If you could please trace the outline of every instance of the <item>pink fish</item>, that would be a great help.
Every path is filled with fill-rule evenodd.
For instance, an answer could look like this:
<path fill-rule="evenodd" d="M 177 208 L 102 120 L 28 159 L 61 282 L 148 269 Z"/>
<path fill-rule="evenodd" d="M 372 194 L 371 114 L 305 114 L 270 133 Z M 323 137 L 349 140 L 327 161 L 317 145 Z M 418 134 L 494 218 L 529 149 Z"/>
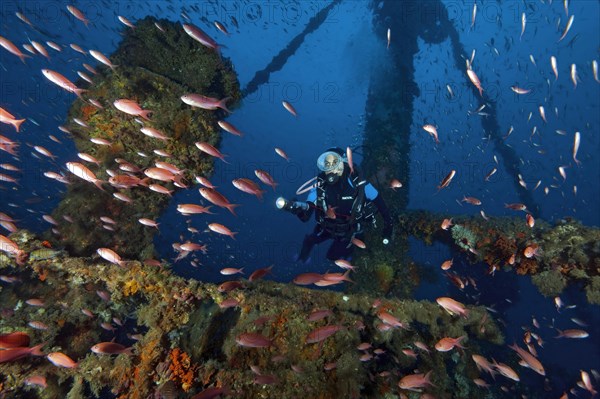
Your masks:
<path fill-rule="evenodd" d="M 39 386 L 43 388 L 47 388 L 47 382 L 45 377 L 41 375 L 35 375 L 27 377 L 24 381 L 25 385 L 34 385 Z"/>
<path fill-rule="evenodd" d="M 441 339 L 436 343 L 435 347 L 437 351 L 442 352 L 446 352 L 451 350 L 455 347 L 460 347 L 458 348 L 464 349 L 465 348 L 461 345 L 461 341 L 467 337 L 465 336 L 461 336 L 457 338 L 445 337 Z"/>
<path fill-rule="evenodd" d="M 248 347 L 257 348 L 261 348 L 268 347 L 272 345 L 272 341 L 260 334 L 256 333 L 242 333 L 236 337 L 236 343 L 241 346 Z"/>
<path fill-rule="evenodd" d="M 308 321 L 318 321 L 324 319 L 325 317 L 332 316 L 334 312 L 328 309 L 324 309 L 322 310 L 316 310 L 310 313 L 308 317 L 307 318 Z"/>
<path fill-rule="evenodd" d="M 84 165 L 80 163 L 74 162 L 67 162 L 66 165 L 68 170 L 75 175 L 80 178 L 84 180 L 92 183 L 96 185 L 100 190 L 105 191 L 102 187 L 103 181 L 97 178 L 94 173 L 90 170 Z"/>
<path fill-rule="evenodd" d="M 0 122 L 13 125 L 18 133 L 20 129 L 20 125 L 27 119 L 17 119 L 10 113 L 4 109 L 0 107 Z"/>
<path fill-rule="evenodd" d="M 79 364 L 71 359 L 71 358 L 64 354 L 60 352 L 53 352 L 49 354 L 48 353 L 47 357 L 50 362 L 57 366 L 67 368 L 76 368 Z"/>
<path fill-rule="evenodd" d="M 295 117 L 297 117 L 297 112 L 293 106 L 288 102 L 286 101 L 282 101 L 282 103 L 283 107 Z"/>
<path fill-rule="evenodd" d="M 431 370 L 427 374 L 414 374 L 405 376 L 400 380 L 398 384 L 399 388 L 407 390 L 416 391 L 427 386 L 432 386 L 430 379 Z"/>
<path fill-rule="evenodd" d="M 354 173 L 353 162 L 353 156 L 352 151 L 350 147 L 347 147 L 346 150 L 347 161 L 350 169 L 350 174 L 352 174 Z"/>
<path fill-rule="evenodd" d="M 110 249 L 106 248 L 97 248 L 97 253 L 104 259 L 110 262 L 111 263 L 118 265 L 122 267 L 124 266 L 124 262 L 118 254 Z"/>
<path fill-rule="evenodd" d="M 82 93 L 88 91 L 79 88 L 72 82 L 60 73 L 47 69 L 42 69 L 43 75 L 49 80 L 56 85 L 69 92 L 76 94 L 80 99 Z"/>
<path fill-rule="evenodd" d="M 209 211 L 211 207 L 212 206 L 205 207 L 200 205 L 192 204 L 178 204 L 177 209 L 177 211 L 183 214 L 183 215 L 198 214 L 205 213 L 209 214 L 213 214 L 213 213 Z"/>
<path fill-rule="evenodd" d="M 274 149 L 276 153 L 287 161 L 289 162 L 290 160 L 287 154 L 281 148 L 275 147 Z"/>
<path fill-rule="evenodd" d="M 124 353 L 125 354 L 132 355 L 132 347 L 126 347 L 117 343 L 111 342 L 101 342 L 91 347 L 91 351 L 97 354 L 120 354 Z"/>
<path fill-rule="evenodd" d="M 265 191 L 260 189 L 257 183 L 249 179 L 243 178 L 235 179 L 231 182 L 236 188 L 246 193 L 254 195 L 261 200 L 263 195 Z"/>
<path fill-rule="evenodd" d="M 14 333 L 0 334 L 0 350 L 12 348 L 22 347 L 26 347 L 30 344 L 30 339 L 29 335 L 23 332 L 12 332 Z"/>
<path fill-rule="evenodd" d="M 469 78 L 475 87 L 479 90 L 480 96 L 483 96 L 483 91 L 484 91 L 482 87 L 479 79 L 475 72 L 471 69 L 467 69 L 467 74 Z"/>
<path fill-rule="evenodd" d="M 273 265 L 264 268 L 260 268 L 254 271 L 249 277 L 249 281 L 255 281 L 261 278 L 270 273 L 273 267 Z"/>
<path fill-rule="evenodd" d="M 192 24 L 183 24 L 184 31 L 191 37 L 195 40 L 199 42 L 206 47 L 216 50 L 219 54 L 220 50 L 220 45 L 213 39 L 198 27 Z"/>
<path fill-rule="evenodd" d="M 220 108 L 224 110 L 229 113 L 232 112 L 226 107 L 226 102 L 232 98 L 230 97 L 226 97 L 220 100 L 214 98 L 208 97 L 198 94 L 186 94 L 181 96 L 181 100 L 185 103 L 191 106 L 204 109 L 210 110 L 214 110 Z"/>
<path fill-rule="evenodd" d="M 209 144 L 205 142 L 196 142 L 195 144 L 197 148 L 209 155 L 220 159 L 224 162 L 229 164 L 229 162 L 228 162 L 224 159 L 226 155 L 222 154 L 220 151 L 210 144 Z"/>
<path fill-rule="evenodd" d="M 323 275 L 316 273 L 304 273 L 299 275 L 294 278 L 293 282 L 298 285 L 308 285 L 313 284 L 323 279 Z"/>
<path fill-rule="evenodd" d="M 96 50 L 89 50 L 89 52 L 92 56 L 94 58 L 98 61 L 107 66 L 113 70 L 118 65 L 113 65 L 109 58 L 100 52 Z"/>
<path fill-rule="evenodd" d="M 272 176 L 267 172 L 263 170 L 259 169 L 257 169 L 256 171 L 255 169 L 255 174 L 263 183 L 268 185 L 272 187 L 273 191 L 275 191 L 275 189 L 278 184 L 274 180 Z"/>
<path fill-rule="evenodd" d="M 135 25 L 126 18 L 120 15 L 119 14 L 118 19 L 119 21 L 125 25 L 133 29 L 135 29 Z"/>
<path fill-rule="evenodd" d="M 85 24 L 86 27 L 88 27 L 89 21 L 81 11 L 75 7 L 71 5 L 68 5 L 67 8 L 70 13 L 76 18 Z"/>
<path fill-rule="evenodd" d="M 320 342 L 331 336 L 337 332 L 345 328 L 345 327 L 338 325 L 328 325 L 321 327 L 317 328 L 309 333 L 306 338 L 306 342 L 307 344 Z"/>
<path fill-rule="evenodd" d="M 228 209 L 234 216 L 237 216 L 234 211 L 235 207 L 239 206 L 239 204 L 231 204 L 228 199 L 217 191 L 213 189 L 203 187 L 199 189 L 199 191 L 202 197 L 203 197 L 207 200 L 215 205 Z"/>
<path fill-rule="evenodd" d="M 243 133 L 233 125 L 225 121 L 220 120 L 218 123 L 219 126 L 226 131 L 237 136 L 243 137 Z"/>
<path fill-rule="evenodd" d="M 13 361 L 28 356 L 44 356 L 40 349 L 47 343 L 43 343 L 32 347 L 17 347 L 0 350 L 0 364 Z"/>
<path fill-rule="evenodd" d="M 0 46 L 1 46 L 11 53 L 15 55 L 20 58 L 23 63 L 25 63 L 25 58 L 30 58 L 30 56 L 28 55 L 23 54 L 11 41 L 1 36 L 0 37 Z"/>
<path fill-rule="evenodd" d="M 463 304 L 451 298 L 445 297 L 440 297 L 435 300 L 442 307 L 449 313 L 453 315 L 457 314 L 467 318 L 469 314 L 469 310 L 465 308 Z"/>
<path fill-rule="evenodd" d="M 220 270 L 220 273 L 224 275 L 231 275 L 240 273 L 243 274 L 243 268 L 225 268 Z"/>
<path fill-rule="evenodd" d="M 393 327 L 399 327 L 405 329 L 406 329 L 406 326 L 398 319 L 394 316 L 387 312 L 382 310 L 378 312 L 378 316 L 384 323 L 389 325 Z"/>
<path fill-rule="evenodd" d="M 130 115 L 139 116 L 147 120 L 149 120 L 148 114 L 154 112 L 150 110 L 143 110 L 138 103 L 132 100 L 126 99 L 120 99 L 115 101 L 114 101 L 113 105 L 119 110 Z"/>
<path fill-rule="evenodd" d="M 232 238 L 233 239 L 235 239 L 235 234 L 237 234 L 237 232 L 232 232 L 230 229 L 223 225 L 218 223 L 211 223 L 207 225 L 210 230 L 219 234 L 226 235 Z"/>

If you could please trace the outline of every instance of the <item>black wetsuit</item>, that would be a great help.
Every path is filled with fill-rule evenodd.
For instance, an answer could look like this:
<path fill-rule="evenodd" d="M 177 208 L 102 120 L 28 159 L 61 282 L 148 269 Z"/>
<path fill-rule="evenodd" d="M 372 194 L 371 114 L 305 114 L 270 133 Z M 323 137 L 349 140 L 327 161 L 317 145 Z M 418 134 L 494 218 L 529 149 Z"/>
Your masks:
<path fill-rule="evenodd" d="M 377 209 L 381 214 L 384 221 L 383 237 L 390 239 L 393 227 L 392 217 L 382 197 L 371 184 L 361 179 L 357 171 L 351 174 L 348 166 L 344 163 L 344 170 L 342 175 L 334 185 L 326 183 L 325 174 L 321 173 L 317 178 L 318 186 L 309 193 L 307 200 L 309 207 L 308 211 L 299 212 L 298 217 L 303 221 L 307 221 L 314 210 L 317 223 L 313 232 L 305 237 L 298 260 L 306 262 L 314 245 L 333 238 L 333 242 L 327 252 L 327 258 L 333 261 L 338 259 L 347 258 L 351 255 L 353 247 L 351 240 L 354 236 L 362 240 L 365 224 L 374 222 L 374 215 Z"/>

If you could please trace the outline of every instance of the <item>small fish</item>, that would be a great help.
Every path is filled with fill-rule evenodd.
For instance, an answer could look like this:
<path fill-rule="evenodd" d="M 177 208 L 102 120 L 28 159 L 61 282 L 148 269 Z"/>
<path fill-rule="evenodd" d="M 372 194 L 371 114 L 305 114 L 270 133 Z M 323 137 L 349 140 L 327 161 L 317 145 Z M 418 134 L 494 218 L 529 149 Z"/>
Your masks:
<path fill-rule="evenodd" d="M 126 18 L 120 15 L 119 14 L 118 19 L 119 21 L 125 25 L 131 28 L 131 29 L 135 29 L 135 25 L 132 23 Z"/>
<path fill-rule="evenodd" d="M 256 177 L 260 179 L 263 183 L 268 185 L 272 187 L 273 191 L 275 191 L 276 187 L 279 184 L 275 182 L 273 178 L 269 173 L 265 171 L 260 169 L 257 169 L 253 172 L 255 172 Z"/>
<path fill-rule="evenodd" d="M 387 30 L 387 47 L 385 48 L 389 49 L 391 40 L 391 30 L 389 27 Z"/>
<path fill-rule="evenodd" d="M 479 79 L 475 72 L 471 69 L 467 69 L 467 74 L 469 78 L 475 87 L 478 89 L 480 96 L 483 96 L 483 91 L 484 91 L 482 87 Z"/>
<path fill-rule="evenodd" d="M 555 80 L 559 79 L 558 78 L 558 75 L 557 60 L 555 56 L 551 56 L 550 58 L 552 70 L 555 75 Z"/>
<path fill-rule="evenodd" d="M 545 112 L 545 110 L 543 106 L 539 106 L 539 112 L 541 117 L 545 124 L 546 123 L 547 123 Z"/>
<path fill-rule="evenodd" d="M 295 117 L 297 117 L 297 112 L 293 106 L 288 102 L 286 101 L 282 101 L 282 104 L 285 109 Z"/>
<path fill-rule="evenodd" d="M 53 352 L 49 354 L 48 353 L 47 357 L 49 361 L 55 365 L 60 367 L 71 368 L 76 368 L 79 364 L 71 359 L 71 358 L 64 354 L 60 352 Z"/>
<path fill-rule="evenodd" d="M 474 197 L 469 197 L 463 196 L 463 200 L 462 198 L 461 202 L 466 202 L 473 205 L 478 206 L 482 204 L 482 202 L 478 199 Z"/>
<path fill-rule="evenodd" d="M 402 184 L 398 179 L 392 179 L 390 182 L 389 187 L 395 191 L 396 189 L 401 188 L 402 188 L 403 185 Z"/>
<path fill-rule="evenodd" d="M 497 172 L 497 168 L 494 168 L 485 176 L 484 181 L 489 181 L 489 180 L 491 177 L 492 176 Z"/>
<path fill-rule="evenodd" d="M 474 29 L 473 28 L 475 24 L 477 12 L 477 3 L 474 2 L 472 11 L 471 22 L 470 29 Z"/>
<path fill-rule="evenodd" d="M 431 135 L 434 139 L 436 144 L 439 144 L 438 134 L 437 129 L 436 127 L 430 124 L 427 124 L 423 126 L 423 129 Z"/>
<path fill-rule="evenodd" d="M 464 335 L 457 338 L 445 337 L 439 340 L 435 345 L 435 349 L 440 352 L 447 352 L 451 350 L 455 347 L 461 348 L 462 349 L 466 349 L 461 345 L 461 341 L 467 337 Z"/>
<path fill-rule="evenodd" d="M 535 220 L 533 216 L 531 214 L 527 213 L 526 215 L 526 219 L 527 225 L 531 228 L 533 228 L 535 224 Z"/>
<path fill-rule="evenodd" d="M 214 21 L 214 24 L 216 28 L 227 36 L 229 36 L 229 32 L 228 31 L 224 25 L 218 21 Z"/>
<path fill-rule="evenodd" d="M 226 235 L 232 238 L 233 239 L 235 239 L 235 234 L 237 234 L 237 232 L 232 232 L 230 229 L 223 225 L 218 223 L 211 223 L 207 225 L 210 230 L 219 234 Z"/>
<path fill-rule="evenodd" d="M 530 60 L 531 61 L 533 65 L 537 67 L 535 60 L 533 56 L 533 55 L 530 54 L 529 56 Z"/>
<path fill-rule="evenodd" d="M 111 69 L 114 70 L 114 68 L 118 65 L 113 65 L 109 58 L 100 52 L 96 50 L 89 50 L 90 55 L 98 61 L 107 66 Z"/>
<path fill-rule="evenodd" d="M 355 237 L 354 236 L 351 240 L 352 244 L 353 244 L 358 247 L 362 249 L 364 249 L 366 248 L 366 244 L 361 240 Z"/>
<path fill-rule="evenodd" d="M 264 268 L 260 268 L 256 270 L 249 276 L 248 280 L 252 282 L 262 278 L 263 277 L 270 273 L 273 267 L 273 265 Z"/>
<path fill-rule="evenodd" d="M 130 115 L 139 116 L 147 120 L 150 120 L 148 115 L 154 111 L 148 110 L 143 110 L 138 103 L 132 100 L 126 99 L 118 99 L 113 102 L 113 105 L 119 110 Z"/>
<path fill-rule="evenodd" d="M 527 94 L 531 92 L 532 91 L 528 89 L 524 89 L 517 86 L 511 86 L 511 90 L 517 94 L 522 95 Z"/>
<path fill-rule="evenodd" d="M 110 262 L 111 263 L 118 265 L 122 267 L 126 264 L 125 263 L 118 254 L 110 249 L 106 248 L 98 248 L 97 251 L 98 255 L 99 255 L 104 259 Z"/>
<path fill-rule="evenodd" d="M 208 48 L 216 50 L 219 54 L 221 46 L 213 39 L 207 34 L 198 27 L 192 24 L 183 24 L 184 31 L 192 38 L 200 43 L 204 46 Z"/>
<path fill-rule="evenodd" d="M 68 4 L 67 9 L 75 18 L 76 18 L 85 24 L 86 27 L 88 27 L 89 21 L 81 11 L 74 6 Z"/>
<path fill-rule="evenodd" d="M 241 346 L 245 347 L 258 348 L 264 348 L 268 347 L 272 345 L 272 340 L 269 339 L 258 333 L 254 333 L 248 332 L 250 333 L 243 333 L 239 335 L 235 338 L 236 343 Z"/>
<path fill-rule="evenodd" d="M 441 225 L 441 227 L 443 230 L 447 230 L 453 225 L 452 220 L 452 218 L 448 219 L 444 219 Z"/>
<path fill-rule="evenodd" d="M 570 73 L 571 79 L 574 85 L 574 88 L 576 88 L 579 80 L 577 73 L 577 69 L 576 64 L 572 64 L 571 67 Z"/>
<path fill-rule="evenodd" d="M 449 260 L 447 260 L 442 263 L 441 268 L 443 270 L 448 270 L 452 267 L 453 263 L 453 259 Z"/>
<path fill-rule="evenodd" d="M 112 342 L 101 342 L 91 347 L 91 351 L 97 354 L 125 354 L 132 355 L 132 347 L 126 347 L 120 344 Z"/>
<path fill-rule="evenodd" d="M 591 66 L 592 64 L 592 69 L 594 80 L 600 84 L 598 68 L 599 69 L 597 60 L 593 60 Z"/>
<path fill-rule="evenodd" d="M 350 147 L 348 146 L 346 149 L 347 162 L 349 166 L 350 170 L 350 174 L 352 174 L 354 173 L 353 162 L 352 151 Z"/>
<path fill-rule="evenodd" d="M 577 329 L 572 329 L 562 330 L 556 329 L 559 333 L 560 334 L 554 338 L 566 338 L 577 339 L 581 339 L 589 337 L 589 333 L 583 330 Z"/>
<path fill-rule="evenodd" d="M 243 268 L 224 268 L 220 270 L 220 274 L 225 275 L 230 275 L 239 274 L 237 273 L 243 274 Z"/>
<path fill-rule="evenodd" d="M 288 161 L 289 163 L 290 159 L 286 153 L 281 148 L 277 147 L 274 148 L 274 149 L 276 153 L 287 161 Z"/>
<path fill-rule="evenodd" d="M 575 132 L 574 139 L 572 154 L 573 160 L 579 167 L 581 162 L 577 159 L 577 154 L 580 144 L 580 132 Z"/>
<path fill-rule="evenodd" d="M 243 136 L 243 133 L 233 125 L 231 123 L 224 121 L 221 120 L 217 122 L 220 127 L 224 130 L 234 135 L 241 137 Z"/>
<path fill-rule="evenodd" d="M 199 94 L 194 94 L 192 93 L 181 96 L 181 100 L 185 103 L 193 107 L 195 107 L 210 110 L 215 110 L 219 108 L 231 114 L 231 111 L 226 107 L 226 102 L 232 98 L 230 97 L 226 97 L 220 100 L 213 98 L 204 96 Z"/>
<path fill-rule="evenodd" d="M 574 21 L 574 15 L 571 15 L 568 20 L 566 26 L 562 35 L 559 39 L 558 42 L 562 41 L 568 33 Z"/>
<path fill-rule="evenodd" d="M 455 170 L 451 170 L 448 174 L 437 187 L 438 188 L 438 192 L 442 189 L 448 187 L 454 177 L 456 173 L 456 171 Z"/>
<path fill-rule="evenodd" d="M 567 177 L 566 174 L 566 166 L 559 166 L 558 169 L 559 173 L 563 179 L 563 181 L 565 181 Z"/>
<path fill-rule="evenodd" d="M 525 30 L 526 26 L 526 21 L 527 23 L 526 16 L 525 12 L 523 12 L 521 18 L 521 29 L 520 40 L 521 40 Z"/>

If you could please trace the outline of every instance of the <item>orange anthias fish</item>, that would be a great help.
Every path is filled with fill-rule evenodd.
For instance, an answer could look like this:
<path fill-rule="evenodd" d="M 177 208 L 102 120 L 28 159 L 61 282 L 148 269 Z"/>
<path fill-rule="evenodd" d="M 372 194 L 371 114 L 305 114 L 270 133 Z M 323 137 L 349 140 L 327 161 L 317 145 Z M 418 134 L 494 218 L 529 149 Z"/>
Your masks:
<path fill-rule="evenodd" d="M 430 380 L 431 371 L 427 372 L 429 373 L 423 374 L 414 374 L 405 376 L 400 380 L 398 384 L 399 388 L 407 390 L 415 391 L 419 391 L 419 389 L 428 386 L 433 386 Z"/>
<path fill-rule="evenodd" d="M 438 188 L 438 192 L 442 189 L 448 187 L 454 176 L 455 176 L 456 172 L 455 170 L 451 170 L 446 177 L 445 177 L 437 188 Z"/>
<path fill-rule="evenodd" d="M 60 367 L 71 368 L 76 368 L 79 364 L 71 359 L 71 358 L 64 354 L 60 352 L 53 352 L 49 354 L 48 353 L 47 357 L 49 361 L 55 365 Z"/>
<path fill-rule="evenodd" d="M 481 85 L 480 81 L 478 77 L 472 69 L 468 69 L 467 72 L 467 74 L 469 78 L 475 87 L 479 90 L 480 96 L 483 96 L 483 91 L 484 91 Z"/>
<path fill-rule="evenodd" d="M 4 109 L 0 107 L 0 122 L 13 125 L 18 133 L 20 129 L 20 125 L 27 119 L 17 119 L 10 113 Z"/>
<path fill-rule="evenodd" d="M 465 348 L 461 345 L 461 341 L 466 338 L 466 336 L 462 336 L 457 338 L 445 337 L 441 339 L 436 343 L 435 347 L 437 351 L 442 352 L 446 352 L 451 350 L 455 347 L 457 347 L 463 349 Z"/>
<path fill-rule="evenodd" d="M 443 230 L 447 230 L 453 225 L 452 220 L 452 218 L 448 219 L 444 219 L 441 225 L 441 227 Z"/>
<path fill-rule="evenodd" d="M 215 205 L 228 209 L 234 216 L 237 216 L 234 210 L 240 204 L 231 204 L 228 199 L 221 194 L 215 190 L 209 188 L 203 187 L 199 189 L 199 191 L 202 197 L 203 197 L 207 200 Z"/>
<path fill-rule="evenodd" d="M 452 315 L 460 315 L 467 318 L 469 314 L 469 310 L 465 308 L 464 304 L 461 303 L 451 298 L 445 297 L 440 297 L 436 299 L 437 303 L 449 313 Z"/>
<path fill-rule="evenodd" d="M 545 371 L 540 361 L 534 356 L 528 352 L 524 350 L 515 344 L 513 344 L 510 348 L 517 352 L 517 353 L 525 363 L 526 367 L 530 368 L 539 374 L 543 376 L 545 375 Z"/>
<path fill-rule="evenodd" d="M 430 124 L 427 124 L 423 126 L 423 129 L 431 135 L 434 139 L 436 144 L 437 144 L 441 143 L 439 142 L 437 128 L 434 126 Z"/>
<path fill-rule="evenodd" d="M 293 106 L 288 102 L 286 101 L 282 101 L 282 103 L 283 107 L 295 117 L 297 117 L 297 112 Z"/>

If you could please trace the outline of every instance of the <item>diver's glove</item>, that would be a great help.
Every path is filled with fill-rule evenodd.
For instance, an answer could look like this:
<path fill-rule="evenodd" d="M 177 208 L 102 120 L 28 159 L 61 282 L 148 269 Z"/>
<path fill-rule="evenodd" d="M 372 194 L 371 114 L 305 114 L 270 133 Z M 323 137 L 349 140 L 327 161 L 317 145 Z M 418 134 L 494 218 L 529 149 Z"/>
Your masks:
<path fill-rule="evenodd" d="M 389 223 L 384 224 L 383 233 L 383 239 L 382 241 L 384 245 L 388 245 L 390 243 L 392 235 L 393 235 L 393 224 Z"/>

